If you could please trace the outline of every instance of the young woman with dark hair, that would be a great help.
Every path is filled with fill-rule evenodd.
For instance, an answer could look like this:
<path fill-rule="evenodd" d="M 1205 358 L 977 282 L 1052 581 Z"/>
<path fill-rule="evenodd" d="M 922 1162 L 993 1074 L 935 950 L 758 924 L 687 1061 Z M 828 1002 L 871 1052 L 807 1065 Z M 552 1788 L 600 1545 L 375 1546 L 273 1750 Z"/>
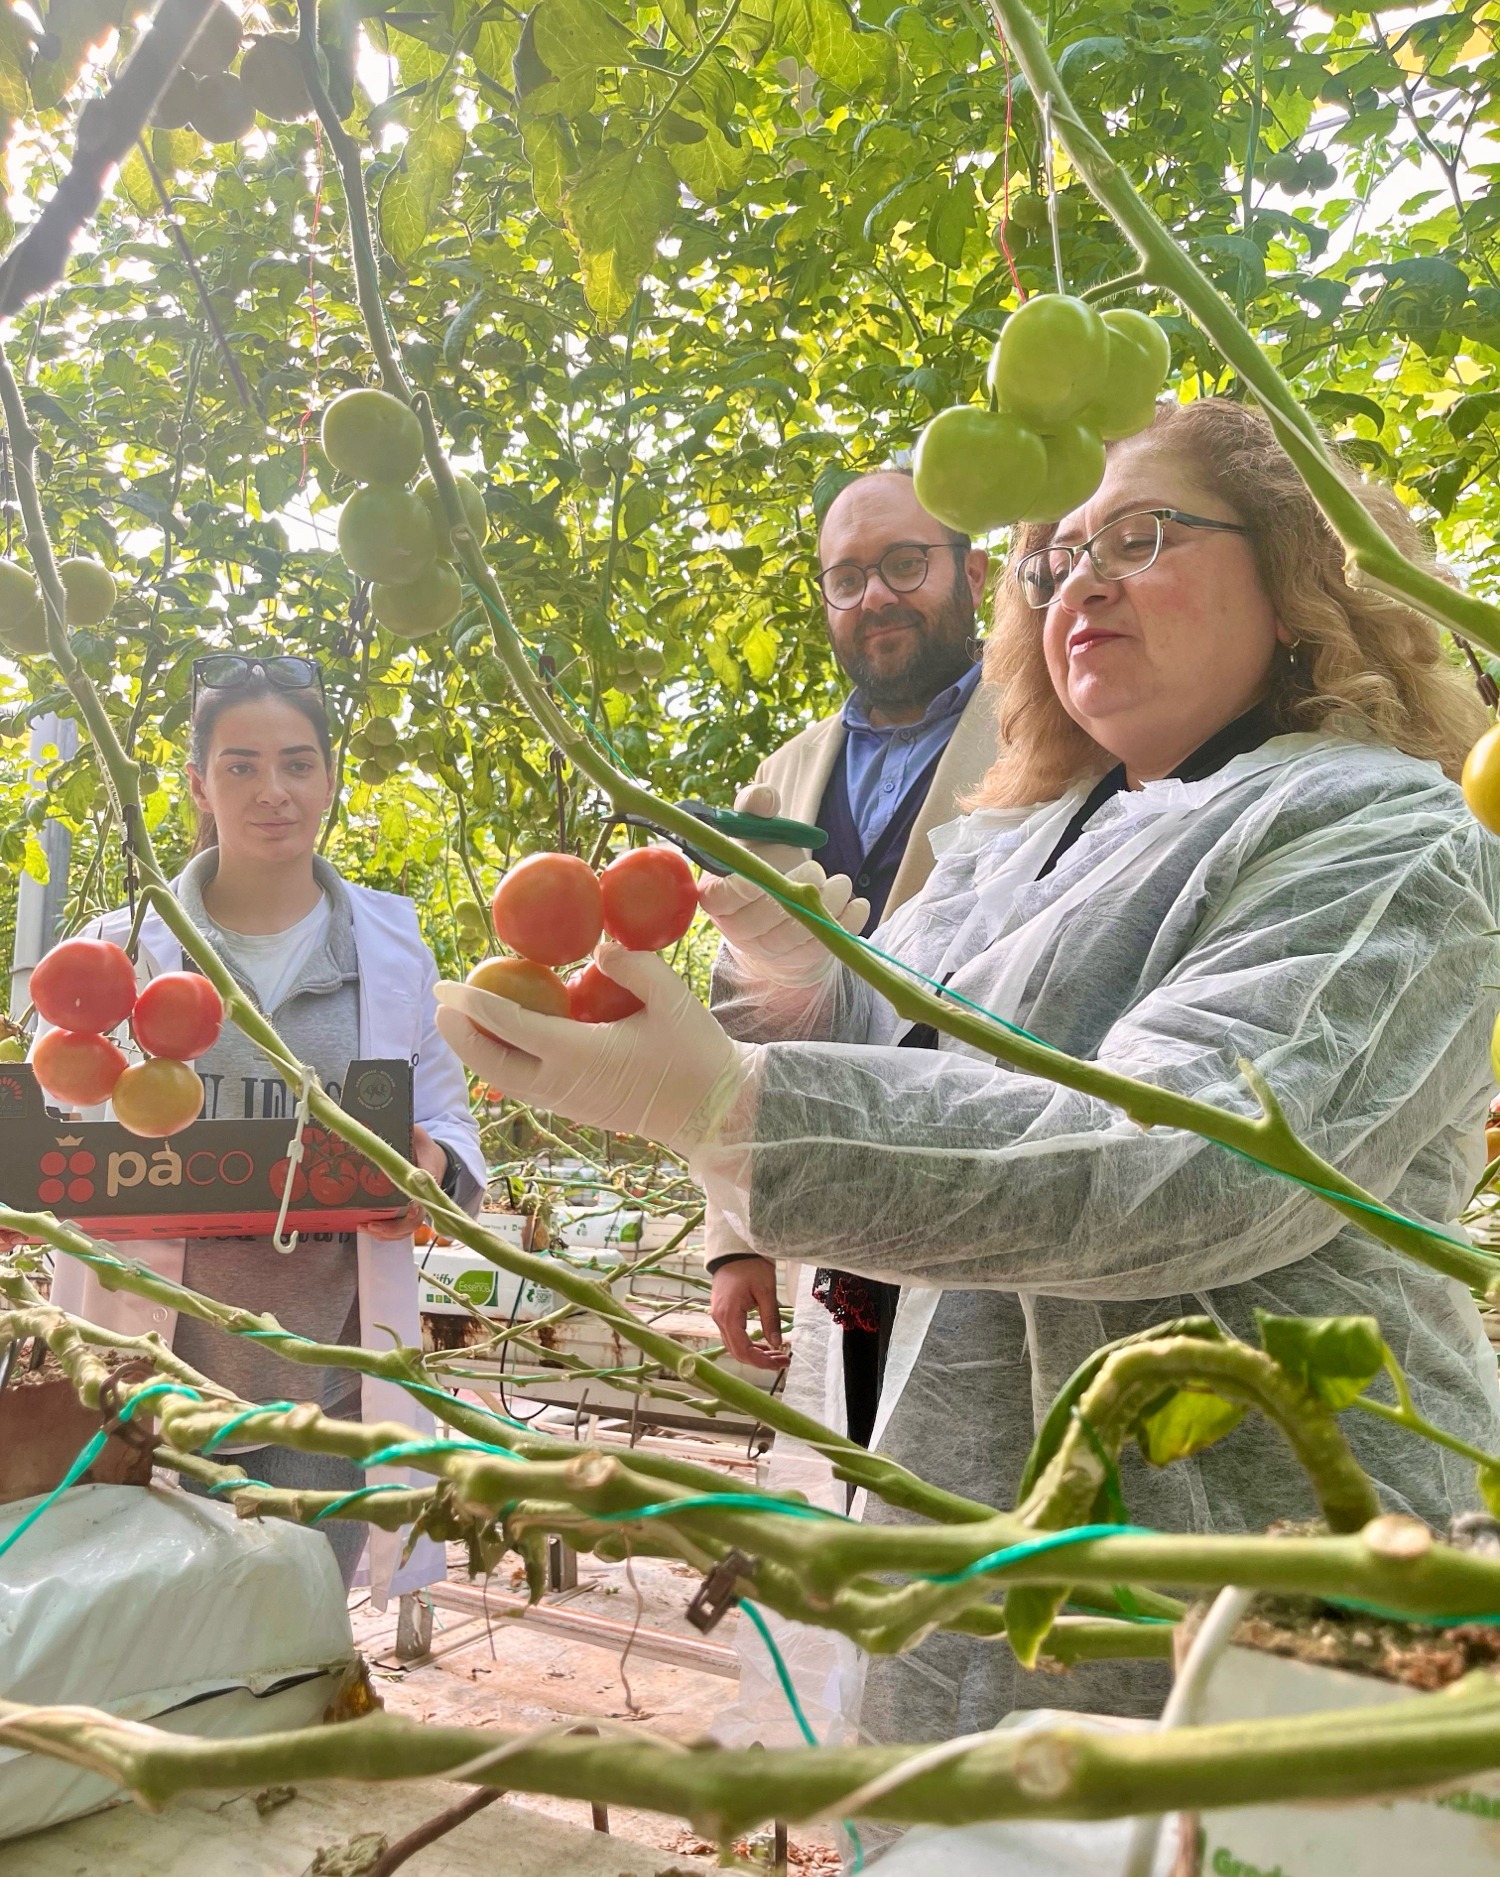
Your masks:
<path fill-rule="evenodd" d="M 196 661 L 187 778 L 199 820 L 197 847 L 172 889 L 208 942 L 297 1055 L 336 1098 L 351 1059 L 400 1058 L 413 1063 L 416 1121 L 411 1157 L 462 1203 L 476 1210 L 485 1173 L 462 1068 L 434 1028 L 436 968 L 409 900 L 348 883 L 315 849 L 337 780 L 317 664 L 299 657 L 221 654 Z M 121 1253 L 225 1302 L 274 1315 L 283 1326 L 319 1342 L 387 1346 L 391 1330 L 413 1346 L 421 1341 L 410 1236 L 421 1214 L 412 1206 L 403 1217 L 350 1234 L 311 1235 L 284 1257 L 267 1238 L 144 1241 L 122 1246 Z M 351 1418 L 414 1420 L 418 1411 L 401 1391 L 348 1370 L 295 1366 L 264 1347 L 119 1292 L 108 1293 L 74 1261 L 59 1257 L 55 1294 L 62 1306 L 110 1328 L 161 1333 L 190 1364 L 252 1401 L 318 1399 L 327 1412 Z M 227 1023 L 214 1047 L 194 1065 L 205 1083 L 205 1120 L 290 1115 L 295 1099 L 276 1069 L 235 1026 Z M 348 1583 L 370 1537 L 370 1580 L 378 1594 L 408 1590 L 444 1575 L 440 1549 L 421 1544 L 398 1572 L 401 1539 L 349 1521 L 323 1525 Z M 235 1453 L 252 1477 L 287 1487 L 352 1490 L 367 1477 L 344 1460 L 270 1446 Z M 143 978 L 185 967 L 181 948 L 161 919 L 149 913 L 142 925 L 138 970 Z M 129 920 L 122 910 L 101 921 L 97 935 L 123 941 Z"/>

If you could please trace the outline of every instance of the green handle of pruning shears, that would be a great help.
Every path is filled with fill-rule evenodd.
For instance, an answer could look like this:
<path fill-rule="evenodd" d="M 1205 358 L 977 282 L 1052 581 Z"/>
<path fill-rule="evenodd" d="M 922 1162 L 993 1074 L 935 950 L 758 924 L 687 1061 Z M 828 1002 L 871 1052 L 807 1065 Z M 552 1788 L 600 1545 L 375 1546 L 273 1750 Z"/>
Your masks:
<path fill-rule="evenodd" d="M 717 809 L 696 800 L 678 802 L 677 807 L 705 824 L 736 839 L 773 843 L 811 850 L 822 848 L 830 838 L 821 828 L 785 818 L 756 816 L 731 810 Z M 668 832 L 650 818 L 626 814 L 618 818 L 626 825 L 642 827 L 663 836 L 677 847 L 703 871 L 720 877 L 732 870 L 700 851 L 681 835 Z"/>
<path fill-rule="evenodd" d="M 732 810 L 715 808 L 695 800 L 684 800 L 676 806 L 719 831 L 739 840 L 773 843 L 815 851 L 826 845 L 829 836 L 822 828 L 785 818 L 759 816 Z"/>

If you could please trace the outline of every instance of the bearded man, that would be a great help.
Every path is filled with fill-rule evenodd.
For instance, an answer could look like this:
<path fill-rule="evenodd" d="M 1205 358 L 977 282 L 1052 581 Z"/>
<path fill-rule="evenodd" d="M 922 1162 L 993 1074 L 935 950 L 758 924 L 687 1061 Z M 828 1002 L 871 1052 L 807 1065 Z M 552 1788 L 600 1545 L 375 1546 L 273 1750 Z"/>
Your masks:
<path fill-rule="evenodd" d="M 989 556 L 921 508 L 909 472 L 892 468 L 854 478 L 840 490 L 821 520 L 817 580 L 832 651 L 853 687 L 839 711 L 810 725 L 765 758 L 735 807 L 819 826 L 830 838 L 814 856 L 827 874 L 847 876 L 851 898 L 868 902 L 867 932 L 922 888 L 934 864 L 928 834 L 958 814 L 960 800 L 979 783 L 997 757 L 997 731 L 991 704 L 981 689 L 977 621 Z M 895 1286 L 820 1269 L 811 1292 L 842 1330 L 842 1381 L 847 1432 L 864 1445 L 870 1441 L 897 1293 Z M 714 1278 L 712 1312 L 730 1353 L 757 1366 L 782 1366 L 775 1266 L 727 1239 L 722 1221 L 710 1220 L 708 1269 Z M 752 1343 L 746 1325 L 752 1312 L 762 1321 L 766 1344 Z M 803 858 L 779 849 L 776 865 Z"/>

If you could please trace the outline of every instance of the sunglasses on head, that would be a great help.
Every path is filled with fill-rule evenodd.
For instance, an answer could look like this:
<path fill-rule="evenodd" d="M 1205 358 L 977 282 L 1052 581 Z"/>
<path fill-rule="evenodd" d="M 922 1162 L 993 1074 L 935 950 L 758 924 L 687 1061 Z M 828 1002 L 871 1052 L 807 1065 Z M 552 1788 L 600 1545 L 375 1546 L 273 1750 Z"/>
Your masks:
<path fill-rule="evenodd" d="M 263 676 L 272 686 L 285 691 L 314 689 L 323 695 L 322 669 L 315 660 L 293 655 L 273 655 L 255 658 L 228 653 L 206 655 L 195 660 L 191 668 L 192 692 L 190 710 L 195 710 L 199 689 L 230 690 L 249 684 L 256 676 Z"/>

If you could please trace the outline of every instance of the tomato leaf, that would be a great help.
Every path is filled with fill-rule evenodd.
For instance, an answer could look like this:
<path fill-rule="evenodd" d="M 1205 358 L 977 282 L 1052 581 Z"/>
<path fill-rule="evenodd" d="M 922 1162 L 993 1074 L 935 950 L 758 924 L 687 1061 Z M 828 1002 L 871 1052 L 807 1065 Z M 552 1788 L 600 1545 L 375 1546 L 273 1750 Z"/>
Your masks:
<path fill-rule="evenodd" d="M 1263 1348 L 1280 1366 L 1335 1410 L 1349 1406 L 1370 1384 L 1384 1367 L 1385 1345 L 1377 1320 L 1368 1316 L 1316 1318 L 1280 1317 L 1259 1310 L 1255 1313 Z"/>
<path fill-rule="evenodd" d="M 385 248 L 400 265 L 405 266 L 416 256 L 446 206 L 465 147 L 465 134 L 455 118 L 438 117 L 435 108 L 426 111 L 408 139 L 399 168 L 390 175 L 381 194 L 379 214 L 380 236 Z"/>
<path fill-rule="evenodd" d="M 652 144 L 642 149 L 610 149 L 579 172 L 563 196 L 564 219 L 577 247 L 586 299 L 600 321 L 611 322 L 623 317 L 655 255 L 656 245 L 669 221 L 677 199 L 677 182 L 666 154 Z"/>
<path fill-rule="evenodd" d="M 1232 1431 L 1247 1411 L 1244 1405 L 1232 1403 L 1205 1389 L 1186 1387 L 1171 1391 L 1166 1400 L 1143 1415 L 1133 1430 L 1142 1455 L 1152 1465 L 1162 1467 L 1204 1449 Z"/>

